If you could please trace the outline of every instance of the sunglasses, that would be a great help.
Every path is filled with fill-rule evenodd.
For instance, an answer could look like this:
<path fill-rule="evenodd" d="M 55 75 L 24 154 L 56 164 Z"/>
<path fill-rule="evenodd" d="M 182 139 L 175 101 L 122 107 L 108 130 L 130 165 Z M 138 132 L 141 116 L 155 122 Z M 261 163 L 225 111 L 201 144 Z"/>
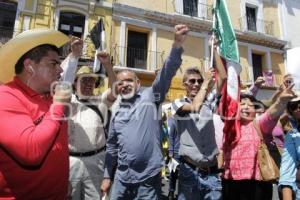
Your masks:
<path fill-rule="evenodd" d="M 285 83 L 286 85 L 290 85 L 293 84 L 293 80 L 286 80 Z"/>
<path fill-rule="evenodd" d="M 199 84 L 201 84 L 203 81 L 203 79 L 189 79 L 187 82 L 190 84 L 195 84 L 197 82 Z"/>
<path fill-rule="evenodd" d="M 294 103 L 290 103 L 289 107 L 291 111 L 296 111 L 294 110 L 300 109 L 300 102 L 292 102 Z"/>

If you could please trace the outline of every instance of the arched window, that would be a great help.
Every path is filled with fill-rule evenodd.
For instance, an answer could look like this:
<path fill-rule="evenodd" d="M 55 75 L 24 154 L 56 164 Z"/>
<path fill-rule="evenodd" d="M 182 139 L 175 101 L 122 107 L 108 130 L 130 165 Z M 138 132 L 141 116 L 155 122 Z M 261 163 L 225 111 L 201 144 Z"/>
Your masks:
<path fill-rule="evenodd" d="M 71 35 L 76 36 L 80 38 L 84 35 L 85 20 L 85 16 L 84 15 L 72 12 L 61 12 L 60 14 L 59 21 L 59 25 L 58 30 L 66 34 L 67 35 Z"/>

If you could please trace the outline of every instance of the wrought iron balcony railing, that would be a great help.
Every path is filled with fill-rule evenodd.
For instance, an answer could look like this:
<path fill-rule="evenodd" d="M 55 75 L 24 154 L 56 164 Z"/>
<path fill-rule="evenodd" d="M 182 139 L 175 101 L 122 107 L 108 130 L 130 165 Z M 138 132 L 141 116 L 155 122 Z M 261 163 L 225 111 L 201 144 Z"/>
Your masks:
<path fill-rule="evenodd" d="M 210 20 L 210 22 L 213 18 L 212 12 L 213 8 L 213 6 L 196 2 L 197 1 L 183 1 L 182 5 L 176 5 L 176 12 L 183 15 L 188 15 L 192 17 L 195 17 L 200 18 L 206 20 Z"/>
<path fill-rule="evenodd" d="M 250 18 L 246 16 L 244 16 L 239 19 L 240 29 L 242 31 L 251 31 L 261 33 L 268 35 L 274 36 L 274 32 L 273 28 L 274 24 L 273 21 L 269 21 L 260 19 L 256 19 L 256 20 Z"/>
<path fill-rule="evenodd" d="M 154 70 L 154 69 L 162 67 L 164 60 L 163 55 L 164 57 L 164 52 L 148 51 L 145 49 L 119 46 L 115 45 L 113 51 L 113 61 L 114 65 L 130 67 L 131 68 L 135 68 L 149 70 Z"/>

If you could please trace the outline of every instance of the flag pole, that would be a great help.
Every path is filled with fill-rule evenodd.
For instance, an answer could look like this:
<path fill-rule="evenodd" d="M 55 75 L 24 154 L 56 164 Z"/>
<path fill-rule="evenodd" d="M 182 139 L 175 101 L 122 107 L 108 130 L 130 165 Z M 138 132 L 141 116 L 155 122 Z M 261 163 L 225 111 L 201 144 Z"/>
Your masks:
<path fill-rule="evenodd" d="M 211 47 L 210 62 L 210 67 L 208 68 L 212 68 L 213 66 L 213 62 L 214 54 L 213 56 L 214 52 L 214 31 L 212 31 L 212 36 Z M 215 13 L 216 1 L 218 0 L 214 0 L 213 15 L 213 20 L 212 29 L 214 29 L 216 21 Z"/>

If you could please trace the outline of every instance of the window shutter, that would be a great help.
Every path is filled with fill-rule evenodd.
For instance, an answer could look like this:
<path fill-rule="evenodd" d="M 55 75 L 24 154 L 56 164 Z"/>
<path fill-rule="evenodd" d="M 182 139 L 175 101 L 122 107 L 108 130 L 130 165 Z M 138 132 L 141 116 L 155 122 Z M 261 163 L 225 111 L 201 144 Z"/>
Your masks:
<path fill-rule="evenodd" d="M 175 0 L 175 8 L 176 12 L 181 13 L 179 14 L 183 14 L 183 0 Z"/>
<path fill-rule="evenodd" d="M 207 9 L 206 0 L 198 0 L 198 17 L 201 18 L 206 19 L 207 17 Z"/>

